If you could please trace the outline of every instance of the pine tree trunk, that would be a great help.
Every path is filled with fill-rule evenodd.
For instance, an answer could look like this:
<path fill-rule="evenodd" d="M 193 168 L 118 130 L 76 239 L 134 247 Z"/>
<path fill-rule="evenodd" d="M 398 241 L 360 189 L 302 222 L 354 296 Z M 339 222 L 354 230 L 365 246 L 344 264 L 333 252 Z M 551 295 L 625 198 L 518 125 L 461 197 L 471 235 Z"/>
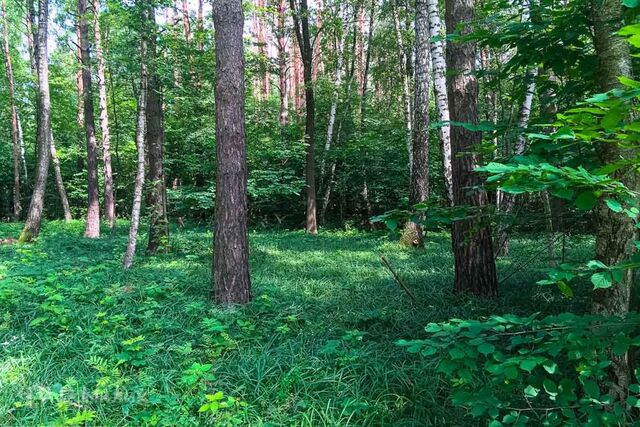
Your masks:
<path fill-rule="evenodd" d="M 285 19 L 286 9 L 286 0 L 278 0 L 276 12 L 277 14 L 276 37 L 278 56 L 278 72 L 279 82 L 280 104 L 279 122 L 283 126 L 287 125 L 289 121 L 289 98 L 288 75 L 287 45 Z"/>
<path fill-rule="evenodd" d="M 487 193 L 481 189 L 482 180 L 474 170 L 478 166 L 479 156 L 472 150 L 482 141 L 480 132 L 468 130 L 461 126 L 453 126 L 451 135 L 454 200 L 455 206 L 468 206 L 476 211 L 474 216 L 463 220 L 455 221 L 452 227 L 452 243 L 455 262 L 455 291 L 485 296 L 496 296 L 498 291 L 496 271 L 493 253 L 491 233 L 484 216 L 488 203 Z M 472 41 L 449 41 L 447 49 L 447 68 L 456 73 L 449 79 L 448 96 L 452 121 L 473 124 L 478 123 L 478 82 L 474 73 L 476 57 L 476 48 Z M 474 0 L 446 0 L 446 20 L 447 32 L 450 33 L 464 25 L 463 36 L 471 32 L 470 24 L 474 22 Z"/>
<path fill-rule="evenodd" d="M 147 107 L 146 112 L 147 116 L 146 143 L 148 154 L 148 171 L 147 180 L 149 184 L 148 205 L 150 211 L 149 228 L 149 238 L 147 248 L 147 252 L 152 254 L 157 252 L 160 248 L 166 247 L 169 235 L 166 207 L 166 188 L 163 164 L 164 158 L 164 133 L 162 93 L 159 79 L 155 65 L 157 58 L 157 52 L 155 39 L 156 33 L 155 10 L 151 9 L 149 13 L 150 25 L 153 29 L 149 38 L 148 55 L 150 65 L 148 72 Z"/>
<path fill-rule="evenodd" d="M 409 197 L 410 206 L 426 201 L 429 195 L 429 91 L 431 71 L 429 49 L 430 42 L 427 4 L 426 0 L 416 0 L 415 34 L 416 38 L 415 52 L 415 89 L 414 128 L 412 148 L 413 152 L 412 159 L 413 159 Z M 424 247 L 423 231 L 421 226 L 413 221 L 409 221 L 404 229 L 402 242 L 407 246 Z"/>
<path fill-rule="evenodd" d="M 97 148 L 95 130 L 95 124 L 92 91 L 91 63 L 89 47 L 88 24 L 87 0 L 79 0 L 78 4 L 81 60 L 82 66 L 83 96 L 86 142 L 87 143 L 88 205 L 85 232 L 85 237 L 92 238 L 98 238 L 100 235 L 100 213 L 98 181 Z"/>
<path fill-rule="evenodd" d="M 148 79 L 146 61 L 147 63 L 147 34 L 141 35 L 140 58 L 141 69 L 140 80 L 140 87 L 138 103 L 138 113 L 136 131 L 137 163 L 137 171 L 135 179 L 132 207 L 131 220 L 127 248 L 123 260 L 123 269 L 127 270 L 132 266 L 137 244 L 137 240 L 140 218 L 142 199 L 145 177 L 145 148 L 147 91 Z"/>
<path fill-rule="evenodd" d="M 79 146 L 77 162 L 77 168 L 78 172 L 84 171 L 85 165 L 85 160 L 82 154 L 85 143 L 85 121 L 83 97 L 84 95 L 83 74 L 81 62 L 81 51 L 80 47 L 81 43 L 80 26 L 78 21 L 76 25 L 77 56 L 80 66 L 76 74 L 77 106 L 76 120 L 78 127 L 78 146 Z"/>
<path fill-rule="evenodd" d="M 34 186 L 31 201 L 24 228 L 19 238 L 19 242 L 30 242 L 38 235 L 40 230 L 43 210 L 50 156 L 51 115 L 48 70 L 48 48 L 47 41 L 49 5 L 48 0 L 39 0 L 39 17 L 38 21 L 36 58 L 38 82 L 38 112 L 39 116 L 38 135 L 38 149 L 37 164 L 34 181 Z"/>
<path fill-rule="evenodd" d="M 113 185 L 113 176 L 111 159 L 110 136 L 107 97 L 107 84 L 105 76 L 105 71 L 104 56 L 102 46 L 102 37 L 100 23 L 100 0 L 92 0 L 94 12 L 94 39 L 95 53 L 97 65 L 97 74 L 99 94 L 99 117 L 101 132 L 101 139 L 103 154 L 104 194 L 104 216 L 110 229 L 115 225 L 116 215 Z"/>
<path fill-rule="evenodd" d="M 22 212 L 21 191 L 20 174 L 20 143 L 18 121 L 15 92 L 15 83 L 9 45 L 9 37 L 8 22 L 6 14 L 6 4 L 5 0 L 1 0 L 0 9 L 2 19 L 3 35 L 3 45 L 2 43 L 7 78 L 9 85 L 9 105 L 11 113 L 11 129 L 12 145 L 14 182 L 13 189 L 13 214 L 15 219 L 21 218 Z"/>
<path fill-rule="evenodd" d="M 200 52 L 203 50 L 204 34 L 204 0 L 198 0 L 197 24 L 198 37 L 197 38 L 197 48 Z"/>
<path fill-rule="evenodd" d="M 616 34 L 623 22 L 621 2 L 615 0 L 593 0 L 591 6 L 594 25 L 594 47 L 599 61 L 596 75 L 600 91 L 607 91 L 620 87 L 618 76 L 631 76 L 631 58 L 628 43 Z M 634 243 L 637 238 L 637 233 L 632 220 L 625 215 L 611 211 L 603 201 L 597 207 L 595 212 L 596 230 L 596 258 L 609 267 L 628 260 L 635 251 Z M 608 316 L 624 316 L 628 313 L 633 282 L 633 270 L 626 270 L 620 283 L 614 283 L 611 288 L 594 290 L 592 306 L 592 313 Z M 621 356 L 611 355 L 612 363 L 611 371 L 614 387 L 611 391 L 616 398 L 622 400 L 626 398 L 628 386 L 633 379 L 627 354 Z M 616 162 L 634 154 L 622 149 L 618 144 L 605 142 L 596 147 L 600 162 L 604 165 Z M 613 178 L 620 180 L 629 188 L 633 190 L 637 188 L 637 174 L 629 168 L 616 171 Z"/>
<path fill-rule="evenodd" d="M 313 83 L 313 47 L 311 43 L 308 16 L 308 11 L 307 0 L 300 0 L 299 9 L 296 5 L 296 0 L 290 0 L 290 4 L 293 14 L 295 32 L 302 58 L 306 109 L 305 132 L 306 153 L 305 168 L 305 176 L 307 189 L 306 212 L 306 232 L 312 234 L 317 234 L 317 225 L 316 212 L 317 208 L 316 199 L 315 166 L 315 101 Z"/>
<path fill-rule="evenodd" d="M 431 41 L 431 53 L 434 83 L 434 92 L 436 109 L 438 121 L 441 123 L 439 130 L 443 162 L 443 171 L 449 204 L 453 204 L 452 164 L 451 149 L 451 132 L 448 94 L 447 89 L 446 74 L 447 68 L 444 49 L 444 43 L 441 37 L 445 36 L 442 26 L 439 10 L 438 0 L 427 0 L 427 4 L 429 15 L 429 33 Z"/>
<path fill-rule="evenodd" d="M 215 27 L 216 79 L 215 93 L 216 105 L 216 129 L 217 157 L 214 255 L 213 260 L 213 295 L 218 303 L 226 304 L 247 303 L 251 298 L 251 288 L 248 263 L 247 196 L 247 182 L 248 176 L 246 160 L 244 88 L 245 66 L 243 50 L 243 13 L 241 0 L 215 0 L 213 7 L 214 23 Z"/>

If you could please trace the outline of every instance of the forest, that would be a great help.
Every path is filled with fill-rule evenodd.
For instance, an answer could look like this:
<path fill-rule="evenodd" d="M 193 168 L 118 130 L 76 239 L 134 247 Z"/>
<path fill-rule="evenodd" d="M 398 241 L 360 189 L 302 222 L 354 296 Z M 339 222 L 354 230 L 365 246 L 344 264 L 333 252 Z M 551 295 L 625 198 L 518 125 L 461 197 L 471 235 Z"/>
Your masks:
<path fill-rule="evenodd" d="M 623 426 L 640 424 L 640 321 L 637 272 L 640 255 L 640 0 L 89 0 L 0 0 L 0 425 L 5 426 Z"/>

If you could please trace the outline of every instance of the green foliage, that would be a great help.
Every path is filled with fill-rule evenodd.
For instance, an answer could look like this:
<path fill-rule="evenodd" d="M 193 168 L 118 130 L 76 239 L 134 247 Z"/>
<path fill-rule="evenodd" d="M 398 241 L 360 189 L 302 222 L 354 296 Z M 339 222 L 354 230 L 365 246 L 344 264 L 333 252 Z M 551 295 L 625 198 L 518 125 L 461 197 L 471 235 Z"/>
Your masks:
<path fill-rule="evenodd" d="M 620 356 L 640 345 L 638 330 L 640 315 L 632 313 L 624 318 L 590 316 L 565 313 L 557 316 L 542 317 L 538 314 L 525 317 L 511 315 L 495 316 L 479 321 L 453 319 L 447 322 L 431 323 L 424 329 L 428 338 L 408 341 L 402 339 L 397 343 L 409 352 L 438 360 L 438 371 L 452 387 L 451 400 L 454 405 L 464 408 L 474 417 L 484 419 L 490 426 L 509 425 L 523 426 L 528 425 L 617 425 L 630 423 L 638 404 L 640 386 L 636 377 L 626 402 L 616 401 L 610 390 L 615 389 L 606 369 L 612 365 L 611 353 Z"/>
<path fill-rule="evenodd" d="M 448 290 L 453 267 L 448 235 L 431 232 L 427 241 L 428 255 L 400 248 L 383 233 L 366 234 L 353 231 L 323 233 L 313 237 L 300 232 L 251 232 L 252 281 L 257 296 L 252 304 L 232 309 L 215 308 L 209 301 L 211 234 L 208 227 L 171 229 L 172 252 L 141 259 L 131 271 L 123 274 L 119 260 L 127 240 L 128 223 L 119 221 L 114 232 L 95 241 L 82 238 L 84 222 L 46 222 L 37 241 L 29 245 L 0 245 L 0 374 L 0 425 L 53 425 L 71 422 L 105 426 L 115 424 L 181 426 L 206 425 L 282 425 L 387 425 L 403 423 L 468 425 L 473 421 L 439 397 L 446 393 L 441 382 L 433 381 L 436 366 L 430 361 L 416 361 L 392 343 L 399 338 L 419 335 L 424 324 L 505 311 L 557 313 L 568 305 L 582 311 L 589 297 L 579 288 L 571 302 L 556 298 L 551 292 L 530 282 L 544 277 L 544 261 L 536 262 L 504 285 L 503 298 L 492 305 L 451 295 Z M 412 307 L 380 263 L 379 254 L 383 253 L 398 270 L 421 304 Z M 540 240 L 535 237 L 514 240 L 512 252 L 523 256 Z M 578 259 L 588 260 L 592 242 L 577 239 L 572 254 Z M 19 224 L 0 224 L 0 236 L 17 235 Z M 198 412 L 222 391 L 217 410 Z M 500 274 L 510 273 L 510 262 L 499 263 Z"/>

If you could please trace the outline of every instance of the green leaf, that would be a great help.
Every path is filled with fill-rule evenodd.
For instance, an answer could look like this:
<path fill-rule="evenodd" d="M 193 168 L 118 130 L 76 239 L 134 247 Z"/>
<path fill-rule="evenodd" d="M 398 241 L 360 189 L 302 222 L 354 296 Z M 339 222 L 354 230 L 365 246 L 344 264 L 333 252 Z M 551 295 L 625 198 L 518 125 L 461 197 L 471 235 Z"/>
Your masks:
<path fill-rule="evenodd" d="M 601 272 L 591 275 L 591 281 L 595 289 L 611 288 L 613 282 L 611 273 L 607 272 Z"/>
<path fill-rule="evenodd" d="M 583 387 L 587 395 L 594 399 L 598 399 L 600 396 L 600 390 L 598 385 L 595 381 L 587 379 L 583 383 Z"/>
<path fill-rule="evenodd" d="M 520 369 L 524 370 L 530 373 L 531 373 L 534 368 L 538 365 L 539 361 L 540 360 L 534 359 L 526 359 L 522 361 L 521 361 L 519 367 L 520 365 Z"/>
<path fill-rule="evenodd" d="M 539 389 L 536 388 L 531 385 L 529 385 L 524 389 L 524 393 L 526 397 L 533 398 L 537 396 L 539 392 Z"/>
<path fill-rule="evenodd" d="M 568 298 L 573 298 L 573 292 L 571 288 L 567 283 L 563 281 L 556 282 L 559 289 L 564 296 Z"/>
<path fill-rule="evenodd" d="M 464 352 L 460 349 L 456 347 L 449 349 L 449 354 L 451 358 L 451 359 L 456 360 L 462 359 L 466 356 Z"/>
<path fill-rule="evenodd" d="M 550 374 L 554 374 L 557 370 L 557 365 L 555 362 L 548 360 L 544 362 L 543 363 L 543 368 Z"/>
<path fill-rule="evenodd" d="M 517 378 L 518 376 L 518 371 L 516 367 L 514 366 L 509 366 L 504 369 L 504 373 L 505 377 L 512 380 Z"/>
<path fill-rule="evenodd" d="M 478 346 L 477 349 L 478 351 L 486 356 L 494 352 L 495 348 L 495 346 L 489 343 L 485 342 Z"/>
<path fill-rule="evenodd" d="M 619 202 L 615 200 L 609 199 L 605 201 L 610 210 L 617 213 L 621 212 L 623 209 L 623 208 L 620 202 Z"/>
<path fill-rule="evenodd" d="M 590 210 L 594 208 L 597 204 L 597 198 L 595 194 L 591 191 L 586 191 L 579 194 L 576 199 L 575 202 L 577 208 L 583 210 Z"/>
<path fill-rule="evenodd" d="M 557 396 L 558 392 L 557 386 L 556 385 L 553 381 L 549 379 L 545 379 L 543 382 L 543 386 L 547 394 L 548 394 L 552 397 L 553 397 Z"/>
<path fill-rule="evenodd" d="M 636 8 L 640 4 L 640 0 L 622 0 L 622 4 L 628 8 Z"/>

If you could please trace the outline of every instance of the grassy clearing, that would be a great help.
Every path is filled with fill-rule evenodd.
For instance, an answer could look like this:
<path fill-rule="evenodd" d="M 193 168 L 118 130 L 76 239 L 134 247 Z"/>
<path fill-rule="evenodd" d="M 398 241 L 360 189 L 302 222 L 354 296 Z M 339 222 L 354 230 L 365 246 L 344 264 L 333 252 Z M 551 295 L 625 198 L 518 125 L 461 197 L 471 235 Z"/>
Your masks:
<path fill-rule="evenodd" d="M 453 318 L 477 318 L 489 314 L 573 311 L 581 312 L 588 292 L 578 292 L 573 300 L 562 299 L 556 290 L 533 285 L 546 268 L 544 256 L 536 254 L 545 243 L 539 239 L 520 238 L 512 243 L 512 256 L 499 262 L 500 277 L 507 277 L 528 259 L 533 261 L 502 284 L 501 297 L 491 302 L 451 295 L 453 268 L 448 235 L 430 234 L 426 251 L 402 249 L 385 233 L 324 232 L 315 238 L 299 232 L 252 232 L 251 237 L 251 264 L 255 301 L 246 307 L 222 310 L 208 302 L 212 234 L 202 227 L 172 231 L 172 253 L 153 257 L 137 257 L 135 267 L 125 275 L 119 267 L 126 244 L 127 223 L 119 223 L 115 233 L 94 241 L 82 238 L 83 223 L 47 223 L 36 245 L 0 245 L 0 425 L 187 425 L 314 426 L 361 425 L 470 425 L 463 411 L 447 406 L 448 384 L 435 373 L 437 360 L 419 359 L 394 345 L 396 339 L 420 337 L 426 323 Z M 412 306 L 379 261 L 383 252 L 416 295 L 419 304 Z M 567 253 L 575 259 L 589 258 L 591 239 L 572 238 Z M 16 236 L 20 227 L 14 224 L 0 224 L 0 237 Z"/>

